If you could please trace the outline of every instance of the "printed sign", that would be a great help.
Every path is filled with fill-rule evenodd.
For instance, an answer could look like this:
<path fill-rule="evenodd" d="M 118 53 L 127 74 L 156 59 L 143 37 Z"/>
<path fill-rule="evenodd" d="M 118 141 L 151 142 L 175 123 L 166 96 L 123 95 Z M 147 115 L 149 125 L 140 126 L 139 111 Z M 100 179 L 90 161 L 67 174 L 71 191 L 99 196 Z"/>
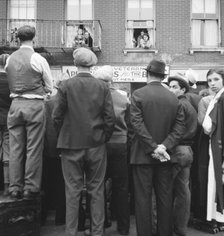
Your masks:
<path fill-rule="evenodd" d="M 113 66 L 113 81 L 116 82 L 146 82 L 146 71 L 143 69 L 147 67 L 145 66 Z M 73 66 L 63 66 L 62 68 L 62 72 L 65 73 L 66 73 L 71 77 L 77 74 L 77 67 Z M 92 72 L 94 75 L 94 71 L 95 71 L 101 67 L 99 66 L 94 66 L 96 67 L 92 67 Z"/>

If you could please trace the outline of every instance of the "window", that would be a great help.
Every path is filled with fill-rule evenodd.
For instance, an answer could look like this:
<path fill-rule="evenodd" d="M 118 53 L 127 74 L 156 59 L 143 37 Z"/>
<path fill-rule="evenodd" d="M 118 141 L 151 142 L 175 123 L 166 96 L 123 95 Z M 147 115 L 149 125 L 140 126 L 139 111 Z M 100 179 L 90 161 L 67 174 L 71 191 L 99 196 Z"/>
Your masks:
<path fill-rule="evenodd" d="M 67 47 L 72 47 L 74 38 L 78 35 L 78 31 L 79 33 L 82 29 L 83 34 L 83 36 L 85 32 L 88 32 L 90 36 L 88 37 L 93 38 L 93 23 L 92 18 L 93 20 L 92 5 L 92 0 L 67 0 L 67 21 L 68 19 L 67 28 Z"/>
<path fill-rule="evenodd" d="M 191 19 L 191 35 L 192 47 L 195 48 L 199 47 L 202 48 L 210 48 L 217 47 L 219 46 L 220 38 L 220 34 L 219 7 L 219 0 L 192 0 Z"/>
<path fill-rule="evenodd" d="M 36 0 L 11 0 L 9 3 L 10 15 L 10 19 L 35 19 L 36 9 Z"/>
<path fill-rule="evenodd" d="M 148 35 L 149 45 L 147 48 L 153 47 L 155 43 L 154 41 L 155 32 L 154 11 L 154 0 L 127 0 L 127 13 L 126 34 L 126 48 L 140 48 L 142 47 L 140 41 L 141 39 L 143 43 L 147 43 L 143 41 L 143 37 L 147 40 L 147 39 L 148 38 L 143 36 L 144 34 Z"/>
<path fill-rule="evenodd" d="M 9 3 L 9 23 L 8 27 L 10 31 L 10 39 L 9 39 L 11 47 L 12 46 L 18 46 L 18 42 L 16 37 L 17 31 L 18 28 L 23 25 L 28 24 L 34 26 L 36 25 L 35 21 L 36 17 L 36 0 L 10 0 Z"/>
<path fill-rule="evenodd" d="M 92 20 L 92 0 L 67 0 L 67 19 L 70 20 Z"/>

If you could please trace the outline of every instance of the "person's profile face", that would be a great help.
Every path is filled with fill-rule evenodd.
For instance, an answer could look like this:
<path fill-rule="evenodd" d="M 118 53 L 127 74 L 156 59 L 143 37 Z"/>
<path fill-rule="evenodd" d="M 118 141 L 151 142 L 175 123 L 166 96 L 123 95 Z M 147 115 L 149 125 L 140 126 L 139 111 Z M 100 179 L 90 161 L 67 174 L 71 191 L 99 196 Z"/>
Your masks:
<path fill-rule="evenodd" d="M 173 82 L 172 80 L 169 84 L 170 91 L 175 95 L 177 96 L 175 97 L 178 97 L 184 94 L 185 90 L 182 88 L 180 86 L 178 82 L 178 81 L 173 80 Z"/>

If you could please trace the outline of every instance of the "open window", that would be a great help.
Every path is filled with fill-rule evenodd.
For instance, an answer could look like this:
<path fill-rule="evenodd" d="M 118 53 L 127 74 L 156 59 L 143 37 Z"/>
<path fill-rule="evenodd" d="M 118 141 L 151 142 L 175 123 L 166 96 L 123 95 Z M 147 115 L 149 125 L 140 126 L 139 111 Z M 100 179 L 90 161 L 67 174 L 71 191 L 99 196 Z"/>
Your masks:
<path fill-rule="evenodd" d="M 93 20 L 93 1 L 91 0 L 67 0 L 67 21 L 68 19 L 66 26 L 66 46 L 69 47 L 73 47 L 86 46 L 91 48 L 95 46 L 95 45 L 99 46 L 99 34 L 101 34 L 100 30 L 96 30 L 94 29 L 98 29 L 99 25 L 95 25 L 98 23 L 97 22 Z"/>
<path fill-rule="evenodd" d="M 127 0 L 127 11 L 126 34 L 126 43 L 125 47 L 127 48 L 146 49 L 154 48 L 155 46 L 155 31 L 154 0 Z"/>

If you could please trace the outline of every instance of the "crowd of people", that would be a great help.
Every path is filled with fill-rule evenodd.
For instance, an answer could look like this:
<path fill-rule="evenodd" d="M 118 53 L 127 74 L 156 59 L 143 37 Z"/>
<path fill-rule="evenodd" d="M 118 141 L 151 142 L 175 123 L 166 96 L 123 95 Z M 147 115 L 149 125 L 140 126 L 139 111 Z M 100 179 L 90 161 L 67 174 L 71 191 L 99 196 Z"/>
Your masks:
<path fill-rule="evenodd" d="M 17 36 L 21 47 L 10 55 L 4 54 L 0 55 L 0 62 L 3 66 L 0 75 L 0 156 L 3 163 L 4 189 L 3 194 L 15 200 L 20 199 L 29 200 L 40 197 L 40 192 L 44 192 L 42 212 L 45 218 L 53 201 L 56 212 L 55 224 L 65 224 L 66 236 L 75 236 L 79 230 L 85 230 L 85 224 L 82 220 L 88 211 L 90 222 L 88 229 L 91 235 L 96 236 L 105 235 L 105 227 L 109 226 L 108 203 L 113 216 L 116 220 L 118 235 L 128 235 L 130 226 L 130 193 L 134 200 L 137 236 L 151 235 L 168 236 L 186 236 L 191 212 L 204 221 L 211 221 L 221 227 L 224 223 L 224 157 L 223 151 L 224 93 L 224 70 L 210 69 L 207 74 L 208 89 L 200 95 L 191 92 L 196 82 L 193 71 L 189 70 L 185 73 L 168 76 L 165 69 L 166 65 L 162 60 L 152 59 L 146 68 L 147 84 L 141 88 L 134 91 L 130 98 L 126 92 L 116 88 L 113 83 L 113 66 L 102 66 L 95 73 L 91 73 L 91 67 L 97 65 L 98 59 L 92 51 L 84 47 L 78 47 L 73 52 L 74 64 L 77 68 L 77 75 L 53 85 L 53 80 L 48 62 L 32 48 L 35 35 L 35 27 L 23 26 L 18 29 Z M 83 208 L 83 194 L 85 188 L 86 192 L 85 208 Z M 168 81 L 162 82 L 166 76 Z M 191 206 L 198 207 L 195 211 Z M 133 186 L 133 192 L 129 189 Z"/>

